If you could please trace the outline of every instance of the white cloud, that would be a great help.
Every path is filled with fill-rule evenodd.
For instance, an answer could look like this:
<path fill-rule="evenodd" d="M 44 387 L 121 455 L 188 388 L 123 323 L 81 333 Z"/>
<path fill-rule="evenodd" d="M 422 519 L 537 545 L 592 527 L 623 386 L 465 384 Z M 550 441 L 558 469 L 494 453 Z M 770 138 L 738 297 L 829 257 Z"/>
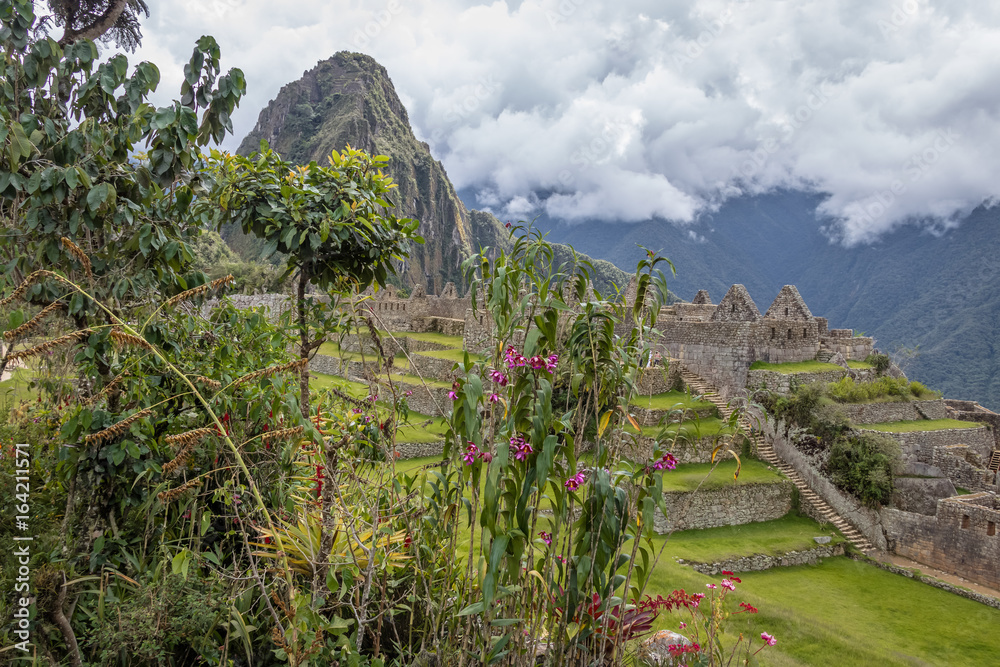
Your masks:
<path fill-rule="evenodd" d="M 182 65 L 200 33 L 213 33 L 222 45 L 224 66 L 243 67 L 249 82 L 248 94 L 235 118 L 237 141 L 252 128 L 259 110 L 288 82 L 340 49 L 367 51 L 387 68 L 420 137 L 428 141 L 458 187 L 479 190 L 482 203 L 505 215 L 531 215 L 543 211 L 560 218 L 640 221 L 655 217 L 684 223 L 729 195 L 801 186 L 830 194 L 821 211 L 839 221 L 830 230 L 846 243 L 865 242 L 910 219 L 944 225 L 997 193 L 1000 176 L 1000 132 L 1000 6 L 966 0 L 930 4 L 929 0 L 794 2 L 774 0 L 692 0 L 670 4 L 648 0 L 529 0 L 480 4 L 455 0 L 301 1 L 288 7 L 261 0 L 184 0 L 180 3 L 152 2 L 141 55 L 161 65 L 164 99 L 179 88 Z"/>

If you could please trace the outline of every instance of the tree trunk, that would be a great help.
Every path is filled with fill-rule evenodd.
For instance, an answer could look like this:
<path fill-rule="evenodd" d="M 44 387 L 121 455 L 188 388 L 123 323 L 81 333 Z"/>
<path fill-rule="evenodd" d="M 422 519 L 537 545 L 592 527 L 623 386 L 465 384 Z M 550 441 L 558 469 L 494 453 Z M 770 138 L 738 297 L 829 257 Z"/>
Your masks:
<path fill-rule="evenodd" d="M 306 313 L 305 295 L 310 276 L 307 269 L 303 267 L 300 271 L 297 297 L 298 319 L 300 342 L 300 358 L 308 360 L 310 348 L 309 334 Z M 309 381 L 309 375 L 308 362 L 302 366 L 300 373 L 300 405 L 303 416 L 308 419 L 311 415 Z"/>

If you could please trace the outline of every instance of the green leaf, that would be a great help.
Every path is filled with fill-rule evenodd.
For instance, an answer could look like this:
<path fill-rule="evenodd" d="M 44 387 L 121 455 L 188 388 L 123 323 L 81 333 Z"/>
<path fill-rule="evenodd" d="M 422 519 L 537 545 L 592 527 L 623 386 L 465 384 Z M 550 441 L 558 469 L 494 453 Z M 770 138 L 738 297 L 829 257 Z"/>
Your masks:
<path fill-rule="evenodd" d="M 458 616 L 466 616 L 476 614 L 483 613 L 485 609 L 485 602 L 481 601 L 469 605 L 463 609 L 458 613 Z"/>
<path fill-rule="evenodd" d="M 9 127 L 11 140 L 10 148 L 12 160 L 16 154 L 17 158 L 30 156 L 32 151 L 33 146 L 25 133 L 22 125 L 17 122 L 11 122 Z"/>
<path fill-rule="evenodd" d="M 87 208 L 92 212 L 96 212 L 102 204 L 106 201 L 109 191 L 109 187 L 107 183 L 101 183 L 94 187 L 88 192 L 87 199 Z"/>

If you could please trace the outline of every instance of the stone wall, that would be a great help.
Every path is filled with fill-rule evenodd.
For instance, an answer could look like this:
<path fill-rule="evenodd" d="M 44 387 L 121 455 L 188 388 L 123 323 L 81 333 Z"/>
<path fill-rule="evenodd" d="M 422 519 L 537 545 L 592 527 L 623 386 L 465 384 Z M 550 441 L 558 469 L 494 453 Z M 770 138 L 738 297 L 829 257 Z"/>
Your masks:
<path fill-rule="evenodd" d="M 986 462 L 975 452 L 966 445 L 962 444 L 935 447 L 933 451 L 932 465 L 940 469 L 945 476 L 955 485 L 970 491 L 986 491 L 997 492 L 997 475 L 986 468 Z"/>
<path fill-rule="evenodd" d="M 929 516 L 890 509 L 882 510 L 887 537 L 894 552 L 911 559 L 995 589 L 1000 589 L 1000 539 L 995 532 L 1000 519 L 1000 501 L 995 494 L 984 492 L 939 500 L 936 515 Z"/>
<path fill-rule="evenodd" d="M 762 388 L 781 394 L 789 394 L 794 387 L 819 382 L 827 383 L 838 381 L 847 374 L 847 370 L 836 370 L 814 373 L 783 374 L 776 371 L 764 370 L 749 370 L 746 385 L 751 390 Z"/>
<path fill-rule="evenodd" d="M 918 431 L 902 433 L 896 433 L 876 431 L 869 429 L 858 429 L 862 432 L 871 433 L 883 433 L 896 439 L 901 445 L 904 463 L 911 461 L 933 465 L 933 456 L 935 447 L 957 444 L 967 444 L 973 451 L 985 460 L 992 449 L 994 440 L 992 432 L 986 427 L 960 429 L 946 429 L 931 431 Z"/>
<path fill-rule="evenodd" d="M 949 417 L 960 420 L 988 424 L 992 427 L 994 438 L 994 449 L 1000 449 L 1000 415 L 972 401 L 965 401 L 945 399 L 945 404 Z"/>
<path fill-rule="evenodd" d="M 712 453 L 719 441 L 717 436 L 710 436 L 691 441 L 678 439 L 674 444 L 665 443 L 660 445 L 662 451 L 668 451 L 673 454 L 679 463 L 708 463 L 712 461 Z M 623 450 L 626 456 L 632 460 L 639 461 L 646 461 L 652 458 L 656 444 L 655 438 L 644 436 L 636 436 L 633 431 L 632 441 L 624 443 Z M 741 446 L 734 444 L 734 450 L 738 452 Z M 728 456 L 728 454 L 720 454 L 720 456 Z"/>
<path fill-rule="evenodd" d="M 928 401 L 908 401 L 882 402 L 855 404 L 839 404 L 840 408 L 854 424 L 866 424 L 925 419 L 943 419 L 947 417 L 944 401 L 939 399 Z"/>
<path fill-rule="evenodd" d="M 724 571 L 737 573 L 755 571 L 762 571 L 778 567 L 784 567 L 815 564 L 824 558 L 844 555 L 845 551 L 842 543 L 831 545 L 826 545 L 800 551 L 791 551 L 776 555 L 762 554 L 754 554 L 711 563 L 701 563 L 678 559 L 678 563 L 691 566 L 695 570 L 703 574 L 714 576 L 720 574 Z"/>
<path fill-rule="evenodd" d="M 453 378 L 465 374 L 459 369 L 455 369 L 456 362 L 452 360 L 423 355 L 418 353 L 410 354 L 409 360 L 410 362 L 410 373 L 415 375 L 418 373 L 422 377 L 426 379 L 432 379 L 451 382 Z"/>
<path fill-rule="evenodd" d="M 857 499 L 842 492 L 810 463 L 806 457 L 788 441 L 776 426 L 773 419 L 766 419 L 765 424 L 765 436 L 771 443 L 778 457 L 797 471 L 812 490 L 816 493 L 843 518 L 866 537 L 875 547 L 882 550 L 886 550 L 886 540 L 881 525 L 882 519 L 879 513 L 865 506 Z M 824 520 L 810 503 L 802 501 L 802 510 L 817 521 Z"/>
<path fill-rule="evenodd" d="M 430 443 L 410 443 L 400 442 L 396 443 L 396 451 L 399 455 L 399 459 L 406 459 L 426 457 L 442 454 L 444 447 L 444 440 Z"/>
<path fill-rule="evenodd" d="M 658 533 L 665 534 L 673 530 L 697 529 L 774 520 L 786 515 L 791 509 L 792 485 L 790 481 L 765 484 L 732 485 L 716 489 L 694 492 L 664 492 L 664 498 L 668 512 L 666 517 L 657 509 L 653 525 Z"/>

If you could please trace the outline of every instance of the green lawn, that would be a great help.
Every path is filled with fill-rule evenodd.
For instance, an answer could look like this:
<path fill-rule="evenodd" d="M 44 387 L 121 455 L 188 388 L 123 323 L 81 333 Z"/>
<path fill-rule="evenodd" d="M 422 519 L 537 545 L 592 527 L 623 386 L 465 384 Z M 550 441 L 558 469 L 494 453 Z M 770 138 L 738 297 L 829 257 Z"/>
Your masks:
<path fill-rule="evenodd" d="M 449 348 L 460 349 L 464 346 L 464 341 L 462 336 L 454 336 L 431 332 L 420 333 L 410 332 L 394 332 L 393 336 L 397 338 L 407 337 L 415 340 L 440 344 Z"/>
<path fill-rule="evenodd" d="M 848 360 L 847 362 L 848 366 L 852 369 L 871 369 L 875 367 L 866 362 L 862 361 Z"/>
<path fill-rule="evenodd" d="M 736 461 L 731 458 L 720 463 L 706 480 L 705 476 L 712 470 L 712 463 L 679 465 L 675 470 L 665 472 L 663 478 L 663 487 L 665 491 L 692 491 L 705 479 L 701 487 L 703 490 L 719 488 L 734 484 L 743 485 L 747 484 L 780 482 L 785 479 L 783 475 L 771 469 L 764 463 L 754 459 L 745 459 L 738 478 L 734 481 L 733 475 L 737 467 Z"/>
<path fill-rule="evenodd" d="M 419 376 L 410 374 L 394 374 L 390 376 L 393 381 L 411 385 L 422 386 L 425 382 L 429 387 L 440 388 L 451 388 L 452 384 L 448 382 L 441 381 L 426 377 L 422 380 Z"/>
<path fill-rule="evenodd" d="M 814 360 L 774 364 L 758 361 L 754 362 L 750 367 L 750 370 L 763 370 L 774 371 L 783 374 L 808 373 L 814 373 L 834 371 L 845 371 L 842 367 L 835 364 L 827 363 Z"/>
<path fill-rule="evenodd" d="M 460 364 L 464 362 L 465 351 L 461 349 L 449 349 L 447 350 L 441 350 L 421 351 L 413 354 L 424 356 L 452 361 Z M 481 355 L 470 353 L 469 357 L 471 361 L 475 362 L 484 359 Z"/>
<path fill-rule="evenodd" d="M 670 424 L 666 428 L 666 433 L 670 436 L 680 431 L 680 435 L 689 439 L 699 439 L 716 435 L 733 433 L 733 429 L 727 423 L 716 417 L 703 419 L 691 420 Z M 656 425 L 642 426 L 641 434 L 648 437 L 657 437 L 663 429 Z M 637 432 L 630 424 L 625 425 L 626 430 L 631 433 Z"/>
<path fill-rule="evenodd" d="M 410 411 L 408 418 L 408 423 L 399 426 L 396 435 L 396 443 L 428 443 L 442 441 L 447 430 L 447 424 L 442 417 L 433 417 Z M 397 463 L 397 470 L 408 470 L 431 461 L 439 461 L 441 456 L 416 459 L 412 459 Z"/>
<path fill-rule="evenodd" d="M 0 404 L 8 403 L 11 405 L 15 405 L 20 402 L 35 399 L 38 395 L 37 390 L 33 391 L 28 389 L 28 385 L 34 375 L 30 370 L 22 368 L 14 371 L 9 379 L 0 382 Z"/>
<path fill-rule="evenodd" d="M 776 636 L 779 644 L 761 655 L 764 665 L 945 665 L 953 667 L 995 665 L 1000 648 L 1000 635 L 993 631 L 1000 622 L 1000 611 L 863 563 L 840 557 L 828 559 L 819 565 L 782 568 L 746 574 L 737 592 L 761 611 L 753 618 L 755 626 Z"/>
<path fill-rule="evenodd" d="M 338 376 L 331 375 L 315 372 L 310 372 L 310 387 L 316 390 L 320 390 L 328 388 L 335 388 L 355 398 L 364 398 L 368 396 L 370 392 L 369 387 L 363 383 L 354 382 Z"/>
<path fill-rule="evenodd" d="M 370 354 L 363 355 L 359 353 L 343 350 L 337 342 L 327 341 L 320 346 L 318 353 L 322 355 L 340 358 L 345 360 L 361 362 L 364 360 L 371 362 L 376 360 L 376 355 Z"/>
<path fill-rule="evenodd" d="M 646 396 L 637 396 L 632 399 L 631 405 L 642 408 L 654 410 L 707 410 L 716 408 L 710 401 L 699 400 L 688 393 L 679 391 L 672 391 Z"/>
<path fill-rule="evenodd" d="M 862 428 L 880 431 L 897 433 L 940 430 L 949 429 L 961 429 L 982 427 L 982 424 L 951 419 L 938 419 L 936 420 L 910 420 L 884 423 L 866 424 Z"/>

